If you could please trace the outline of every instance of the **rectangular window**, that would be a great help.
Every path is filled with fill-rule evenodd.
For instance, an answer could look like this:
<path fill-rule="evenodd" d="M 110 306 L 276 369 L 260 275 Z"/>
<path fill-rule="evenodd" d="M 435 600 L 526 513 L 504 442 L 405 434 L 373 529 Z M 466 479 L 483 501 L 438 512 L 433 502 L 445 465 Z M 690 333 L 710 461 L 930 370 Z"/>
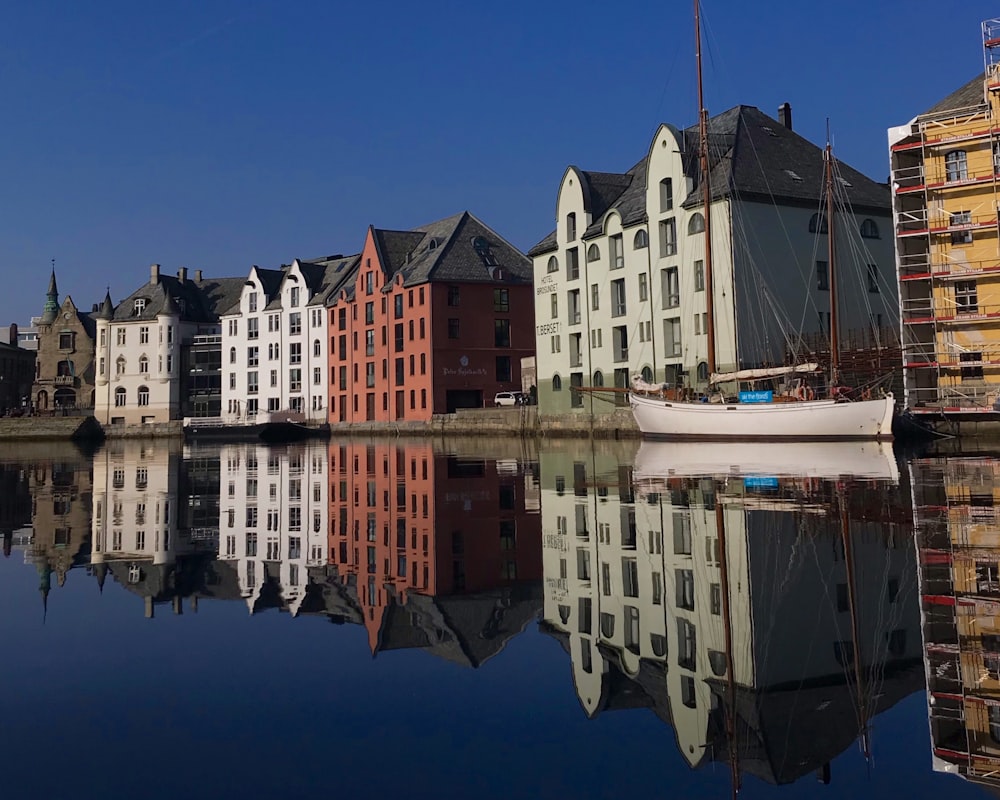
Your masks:
<path fill-rule="evenodd" d="M 665 356 L 671 358 L 682 356 L 681 321 L 679 317 L 666 319 L 664 321 Z"/>
<path fill-rule="evenodd" d="M 612 305 L 611 314 L 612 317 L 620 317 L 626 315 L 626 302 L 625 279 L 621 278 L 610 282 L 611 300 Z"/>
<path fill-rule="evenodd" d="M 972 225 L 971 211 L 962 211 L 950 213 L 950 220 L 949 224 L 951 227 Z M 968 244 L 973 242 L 973 235 L 971 229 L 951 231 L 951 244 Z"/>
<path fill-rule="evenodd" d="M 965 352 L 960 354 L 961 372 L 961 378 L 965 380 L 983 379 L 982 352 Z"/>
<path fill-rule="evenodd" d="M 139 342 L 141 345 L 145 345 L 149 343 L 149 329 L 146 325 L 139 328 Z M 72 347 L 72 334 L 60 334 L 60 349 L 68 349 Z"/>
<path fill-rule="evenodd" d="M 322 375 L 320 367 L 314 367 L 313 372 L 313 384 L 319 386 L 322 382 Z"/>
<path fill-rule="evenodd" d="M 370 325 L 374 324 L 374 301 L 368 301 L 365 305 L 365 324 Z"/>
<path fill-rule="evenodd" d="M 878 268 L 876 264 L 867 264 L 867 287 L 869 293 L 879 293 L 879 283 Z"/>
<path fill-rule="evenodd" d="M 259 336 L 259 319 L 255 317 L 249 318 L 247 327 L 248 331 L 248 339 L 253 340 L 257 339 Z"/>
<path fill-rule="evenodd" d="M 302 359 L 301 352 L 301 343 L 291 343 L 289 346 L 289 364 L 300 364 Z"/>
<path fill-rule="evenodd" d="M 301 391 L 301 368 L 293 368 L 289 370 L 289 391 L 293 392 L 297 392 Z"/>
<path fill-rule="evenodd" d="M 371 388 L 375 387 L 375 366 L 374 362 L 366 362 L 366 387 Z"/>
<path fill-rule="evenodd" d="M 289 316 L 289 335 L 297 335 L 301 333 L 301 312 L 292 312 Z"/>
<path fill-rule="evenodd" d="M 957 281 L 954 286 L 955 302 L 956 310 L 959 315 L 979 313 L 978 304 L 978 291 L 976 281 Z"/>
<path fill-rule="evenodd" d="M 290 307 L 295 308 L 299 306 L 300 300 L 300 290 L 298 286 L 293 286 L 290 290 Z"/>
<path fill-rule="evenodd" d="M 459 339 L 459 329 L 460 331 L 459 321 L 457 318 L 449 318 L 447 322 L 448 339 Z"/>
<path fill-rule="evenodd" d="M 599 310 L 600 298 L 600 288 L 599 284 L 591 284 L 591 306 L 592 310 Z"/>
<path fill-rule="evenodd" d="M 673 209 L 673 199 L 672 178 L 666 178 L 660 181 L 659 187 L 660 211 L 661 213 L 669 211 Z"/>
<path fill-rule="evenodd" d="M 451 307 L 458 307 L 460 303 L 460 287 L 452 285 L 448 286 L 447 295 L 447 304 Z"/>
<path fill-rule="evenodd" d="M 509 290 L 504 288 L 496 288 L 494 291 L 494 312 L 509 312 Z"/>
<path fill-rule="evenodd" d="M 620 234 L 609 237 L 609 245 L 610 267 L 612 270 L 624 268 L 625 265 L 623 251 L 623 243 L 622 235 Z"/>
<path fill-rule="evenodd" d="M 661 270 L 662 309 L 677 307 L 680 301 L 679 292 L 679 272 L 677 266 Z"/>
<path fill-rule="evenodd" d="M 259 349 L 257 346 L 247 347 L 247 367 L 253 367 L 258 366 L 259 358 Z"/>
<path fill-rule="evenodd" d="M 677 251 L 676 234 L 676 219 L 672 217 L 668 219 L 660 221 L 659 228 L 660 257 L 666 257 L 675 255 Z"/>
<path fill-rule="evenodd" d="M 579 254 L 578 249 L 574 247 L 567 250 L 567 280 L 579 279 Z"/>
<path fill-rule="evenodd" d="M 551 353 L 557 353 L 561 352 L 561 346 L 560 335 L 551 335 Z"/>
<path fill-rule="evenodd" d="M 510 330 L 510 321 L 506 319 L 497 319 L 495 322 L 495 347 L 511 347 Z"/>
<path fill-rule="evenodd" d="M 639 597 L 637 559 L 632 557 L 623 557 L 621 561 L 622 565 L 622 592 L 623 596 L 635 598 Z"/>
<path fill-rule="evenodd" d="M 612 329 L 613 339 L 613 360 L 616 362 L 628 361 L 628 339 L 627 326 L 616 326 Z"/>
<path fill-rule="evenodd" d="M 581 323 L 580 290 L 572 290 L 567 293 L 568 309 L 568 324 L 573 325 Z"/>
<path fill-rule="evenodd" d="M 705 280 L 704 263 L 701 259 L 694 262 L 694 278 L 695 290 L 696 292 L 705 290 Z"/>
<path fill-rule="evenodd" d="M 638 277 L 638 286 L 639 302 L 645 302 L 648 298 L 648 291 L 647 276 L 645 273 L 641 273 Z"/>
<path fill-rule="evenodd" d="M 375 333 L 373 329 L 369 329 L 365 331 L 366 351 L 366 356 L 373 356 L 375 351 Z"/>
<path fill-rule="evenodd" d="M 945 153 L 946 179 L 947 182 L 960 181 L 968 179 L 967 162 L 967 155 L 965 150 L 955 150 Z"/>
<path fill-rule="evenodd" d="M 817 289 L 821 291 L 829 291 L 829 277 L 828 262 L 826 261 L 816 260 L 816 269 Z"/>
<path fill-rule="evenodd" d="M 248 393 L 255 394 L 258 392 L 258 371 L 249 371 L 247 374 L 247 381 Z"/>

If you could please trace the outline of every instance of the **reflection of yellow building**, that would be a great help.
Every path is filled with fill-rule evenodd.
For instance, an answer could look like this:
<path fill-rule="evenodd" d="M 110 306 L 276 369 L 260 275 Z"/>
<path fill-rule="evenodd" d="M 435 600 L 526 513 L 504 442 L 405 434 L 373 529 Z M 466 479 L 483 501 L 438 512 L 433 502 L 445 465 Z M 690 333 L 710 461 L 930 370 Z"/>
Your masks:
<path fill-rule="evenodd" d="M 920 558 L 921 592 L 923 597 L 924 643 L 934 764 L 936 770 L 958 773 L 974 781 L 1000 786 L 1000 517 L 997 513 L 1000 484 L 1000 458 L 922 459 L 911 463 L 915 521 Z"/>
<path fill-rule="evenodd" d="M 568 650 L 577 697 L 588 716 L 620 708 L 649 707 L 674 729 L 679 750 L 692 767 L 738 754 L 739 768 L 774 783 L 786 783 L 823 766 L 861 734 L 869 718 L 918 688 L 921 682 L 914 553 L 902 515 L 884 510 L 903 504 L 897 487 L 852 485 L 845 493 L 846 524 L 831 482 L 783 481 L 776 494 L 757 490 L 751 481 L 669 477 L 658 493 L 635 493 L 630 468 L 611 451 L 589 447 L 540 455 L 545 593 L 543 628 Z M 854 568 L 849 570 L 843 542 L 851 542 Z M 855 710 L 859 695 L 865 703 L 861 720 Z M 858 629 L 852 637 L 851 598 Z M 727 582 L 730 612 L 727 620 L 724 599 Z M 735 731 L 735 743 L 725 734 L 728 725 Z M 863 675 L 859 686 L 853 678 L 857 667 Z"/>
<path fill-rule="evenodd" d="M 985 76 L 977 77 L 905 125 L 889 130 L 899 282 L 902 307 L 907 406 L 918 412 L 953 415 L 991 413 L 1000 385 L 1000 258 L 997 205 L 1000 194 L 1000 52 L 1000 19 L 982 23 L 987 67 Z"/>

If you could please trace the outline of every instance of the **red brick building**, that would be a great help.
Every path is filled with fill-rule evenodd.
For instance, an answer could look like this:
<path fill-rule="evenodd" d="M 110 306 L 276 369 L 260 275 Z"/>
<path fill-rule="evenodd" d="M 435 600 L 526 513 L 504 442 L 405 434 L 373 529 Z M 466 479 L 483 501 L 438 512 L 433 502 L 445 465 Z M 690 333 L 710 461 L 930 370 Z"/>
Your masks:
<path fill-rule="evenodd" d="M 498 473 L 496 461 L 435 454 L 432 444 L 347 443 L 331 442 L 329 452 L 331 491 L 329 541 L 330 560 L 344 584 L 355 587 L 373 651 L 378 648 L 390 610 L 409 605 L 412 594 L 428 597 L 477 594 L 542 579 L 541 515 L 526 509 L 526 482 L 523 473 Z"/>
<path fill-rule="evenodd" d="M 449 413 L 458 408 L 490 406 L 497 391 L 521 390 L 520 358 L 534 354 L 534 309 L 531 261 L 468 211 L 412 231 L 369 229 L 353 280 L 327 299 L 330 337 L 330 422 L 429 420 L 433 414 Z"/>

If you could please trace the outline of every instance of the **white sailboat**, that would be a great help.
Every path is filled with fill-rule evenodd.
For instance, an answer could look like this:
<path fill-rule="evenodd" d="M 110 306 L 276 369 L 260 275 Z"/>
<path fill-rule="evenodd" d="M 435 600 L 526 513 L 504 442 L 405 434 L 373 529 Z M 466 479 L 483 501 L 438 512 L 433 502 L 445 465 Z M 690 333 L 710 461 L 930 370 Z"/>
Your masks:
<path fill-rule="evenodd" d="M 895 400 L 890 392 L 880 397 L 849 400 L 845 393 L 834 394 L 830 398 L 816 399 L 811 388 L 801 380 L 789 385 L 783 396 L 772 391 L 739 393 L 739 401 L 729 402 L 720 394 L 704 398 L 678 397 L 676 392 L 665 387 L 650 385 L 635 375 L 629 393 L 629 402 L 640 431 L 645 437 L 670 439 L 783 440 L 812 440 L 891 439 Z M 734 381 L 756 385 L 757 381 L 817 371 L 819 365 L 813 364 L 765 369 L 751 369 L 721 374 L 716 373 L 715 319 L 711 241 L 711 197 L 707 123 L 708 118 L 703 99 L 699 2 L 694 0 L 699 114 L 699 156 L 704 208 L 704 259 L 707 331 L 707 359 L 711 386 Z M 833 170 L 831 146 L 826 144 L 826 178 L 830 289 L 831 387 L 838 387 L 839 373 L 836 278 L 834 272 Z"/>

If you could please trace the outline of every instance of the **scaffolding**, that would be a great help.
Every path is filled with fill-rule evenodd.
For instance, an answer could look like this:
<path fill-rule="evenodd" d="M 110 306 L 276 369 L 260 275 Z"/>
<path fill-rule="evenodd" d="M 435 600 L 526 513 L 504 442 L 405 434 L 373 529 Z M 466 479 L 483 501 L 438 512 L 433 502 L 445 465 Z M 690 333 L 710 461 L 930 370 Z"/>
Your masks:
<path fill-rule="evenodd" d="M 901 311 L 903 371 L 907 406 L 916 413 L 945 414 L 993 414 L 1000 387 L 1000 299 L 1000 292 L 980 292 L 980 282 L 1000 281 L 1000 222 L 997 203 L 1000 198 L 1000 121 L 994 111 L 1000 92 L 1000 19 L 982 22 L 985 81 L 981 102 L 922 115 L 909 124 L 909 133 L 891 145 L 892 189 Z M 998 245 L 988 257 L 983 257 L 981 239 L 994 237 Z M 969 165 L 966 153 L 975 153 L 975 162 Z M 972 249 L 974 238 L 980 245 L 976 254 Z"/>

